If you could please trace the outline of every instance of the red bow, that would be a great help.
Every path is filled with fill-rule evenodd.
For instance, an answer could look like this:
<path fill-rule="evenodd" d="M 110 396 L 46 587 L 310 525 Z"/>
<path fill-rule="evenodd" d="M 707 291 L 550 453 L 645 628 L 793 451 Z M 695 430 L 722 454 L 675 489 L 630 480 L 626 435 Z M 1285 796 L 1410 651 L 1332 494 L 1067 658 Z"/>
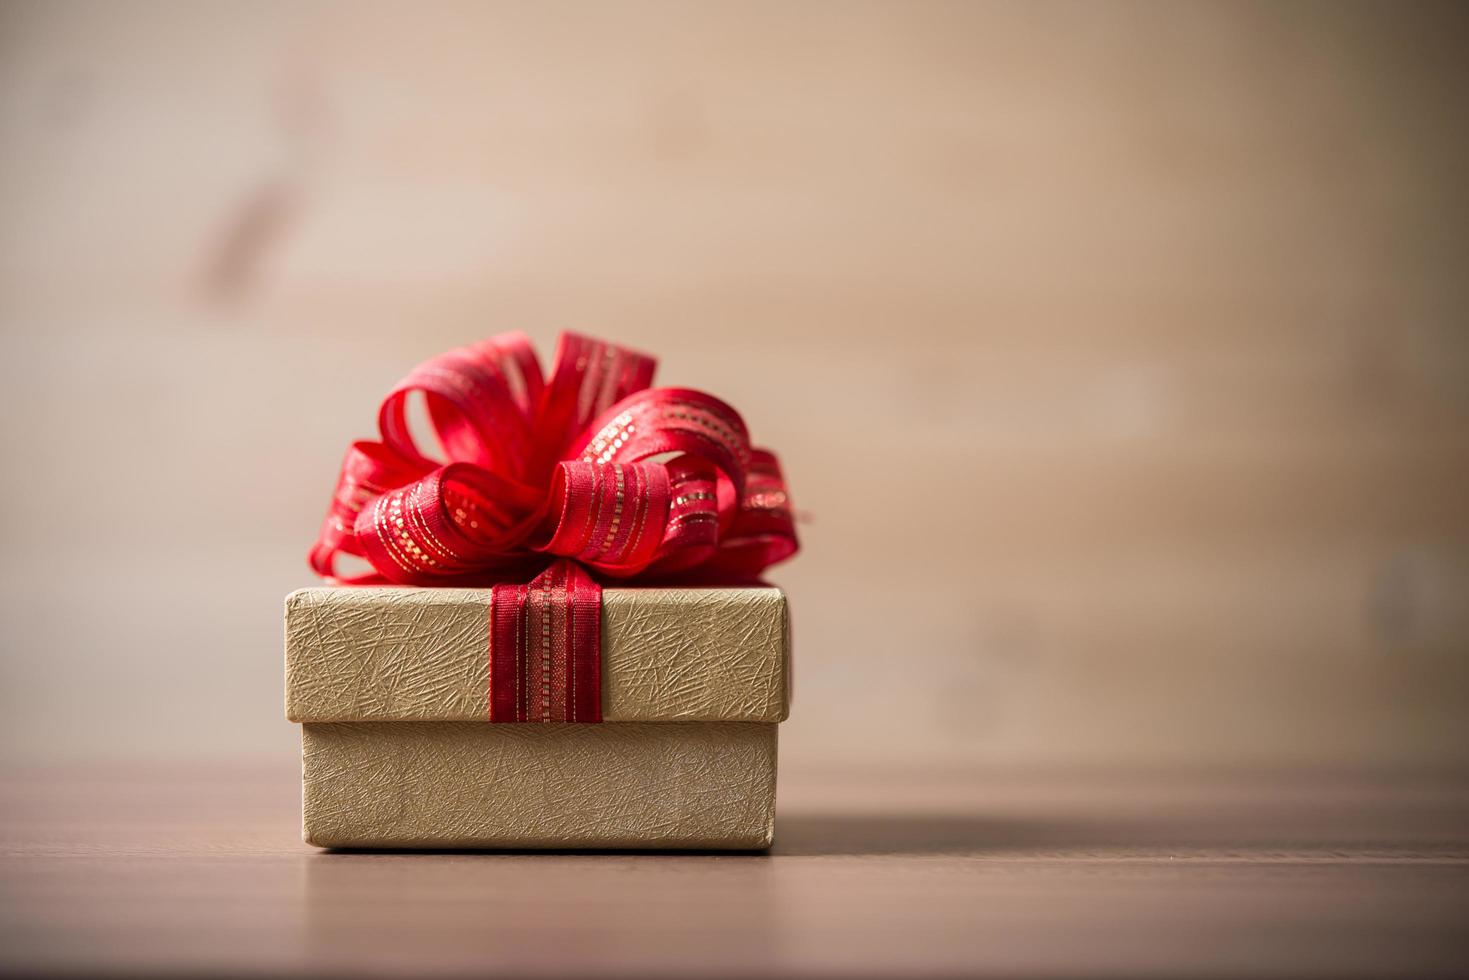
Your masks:
<path fill-rule="evenodd" d="M 526 336 L 508 333 L 431 358 L 417 367 L 386 397 L 379 411 L 380 441 L 356 441 L 344 459 L 332 504 L 308 560 L 319 574 L 344 584 L 495 585 L 491 611 L 491 721 L 600 720 L 598 616 L 600 589 L 583 568 L 557 558 L 571 559 L 607 577 L 648 579 L 675 576 L 723 581 L 747 580 L 797 550 L 786 486 L 774 454 L 751 447 L 745 425 L 733 408 L 708 394 L 683 388 L 650 389 L 655 359 L 634 351 L 569 333 L 563 334 L 547 381 Z M 407 421 L 408 397 L 422 392 L 430 420 L 449 462 L 431 460 L 416 444 Z M 341 577 L 334 567 L 340 552 L 366 559 L 374 572 Z"/>
<path fill-rule="evenodd" d="M 654 578 L 698 571 L 700 578 L 747 578 L 796 552 L 797 543 L 785 484 L 774 454 L 751 447 L 744 423 L 733 408 L 708 394 L 685 388 L 649 388 L 656 360 L 639 352 L 569 333 L 561 334 L 548 382 L 525 335 L 508 333 L 434 357 L 418 366 L 387 396 L 379 411 L 380 441 L 356 441 L 346 455 L 331 506 L 309 560 L 319 574 L 351 584 L 379 581 L 414 585 L 481 584 L 526 578 L 557 556 L 573 559 L 605 576 Z M 431 460 L 416 443 L 407 423 L 407 401 L 413 391 L 423 392 L 432 424 L 449 462 Z M 376 573 L 339 578 L 334 567 L 339 552 L 367 559 Z"/>

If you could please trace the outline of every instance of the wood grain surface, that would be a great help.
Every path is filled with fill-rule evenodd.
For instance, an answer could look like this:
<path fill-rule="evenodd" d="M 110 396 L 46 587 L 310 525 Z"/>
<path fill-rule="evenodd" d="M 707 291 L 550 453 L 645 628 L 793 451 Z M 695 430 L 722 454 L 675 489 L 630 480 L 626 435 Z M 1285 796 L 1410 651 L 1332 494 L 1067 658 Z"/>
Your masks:
<path fill-rule="evenodd" d="M 0 974 L 445 976 L 460 975 L 816 975 L 1419 976 L 1456 974 L 1469 962 L 1463 927 L 1469 887 L 1469 782 L 1462 778 L 1323 775 L 1006 774 L 969 771 L 908 777 L 896 772 L 785 773 L 777 845 L 768 855 L 322 853 L 299 842 L 296 773 L 282 766 L 134 767 L 8 771 L 0 787 Z"/>

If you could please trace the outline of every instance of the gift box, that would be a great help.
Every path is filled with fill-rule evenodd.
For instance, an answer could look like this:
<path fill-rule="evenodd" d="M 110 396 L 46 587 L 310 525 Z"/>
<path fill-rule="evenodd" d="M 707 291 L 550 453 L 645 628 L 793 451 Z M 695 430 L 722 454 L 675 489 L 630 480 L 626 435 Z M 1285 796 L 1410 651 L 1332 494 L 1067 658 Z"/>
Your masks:
<path fill-rule="evenodd" d="M 619 346 L 564 333 L 547 376 L 523 335 L 507 334 L 427 360 L 408 374 L 378 409 L 380 440 L 352 443 L 309 562 L 329 586 L 296 591 L 286 601 L 286 714 L 303 728 L 303 833 L 309 844 L 343 848 L 765 848 L 774 828 L 777 727 L 789 711 L 789 638 L 785 595 L 760 580 L 762 570 L 797 551 L 789 499 L 776 456 L 751 445 L 744 421 L 728 404 L 691 388 L 652 388 L 653 358 Z M 344 556 L 359 560 L 355 574 L 342 570 Z M 427 418 L 409 418 L 414 398 Z M 421 444 L 431 430 L 439 453 Z"/>
<path fill-rule="evenodd" d="M 601 724 L 486 724 L 490 712 L 492 589 L 318 588 L 298 590 L 286 602 L 286 704 L 288 718 L 302 724 L 304 839 L 322 847 L 704 848 L 759 849 L 770 845 L 774 826 L 777 726 L 787 715 L 789 699 L 787 601 L 779 589 L 757 588 L 610 588 L 602 590 Z"/>

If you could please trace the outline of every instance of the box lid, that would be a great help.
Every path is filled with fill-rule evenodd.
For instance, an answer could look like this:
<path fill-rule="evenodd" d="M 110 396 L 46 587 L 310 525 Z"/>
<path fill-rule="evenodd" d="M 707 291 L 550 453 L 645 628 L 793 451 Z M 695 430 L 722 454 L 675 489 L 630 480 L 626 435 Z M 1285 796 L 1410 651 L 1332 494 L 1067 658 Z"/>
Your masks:
<path fill-rule="evenodd" d="M 285 599 L 286 715 L 294 722 L 403 721 L 486 721 L 489 713 L 489 589 L 380 587 L 300 589 Z M 780 722 L 787 717 L 789 696 L 789 635 L 786 597 L 777 587 L 748 588 L 604 588 L 602 595 L 602 709 L 605 722 L 692 721 Z"/>

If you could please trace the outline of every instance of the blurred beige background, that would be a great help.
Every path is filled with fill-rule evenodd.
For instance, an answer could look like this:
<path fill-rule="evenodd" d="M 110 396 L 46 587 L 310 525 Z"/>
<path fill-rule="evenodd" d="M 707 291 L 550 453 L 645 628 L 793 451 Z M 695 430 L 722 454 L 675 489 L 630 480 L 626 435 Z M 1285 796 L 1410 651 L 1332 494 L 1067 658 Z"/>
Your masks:
<path fill-rule="evenodd" d="M 659 352 L 662 381 L 705 388 L 739 405 L 759 440 L 781 451 L 802 512 L 805 553 L 772 576 L 792 593 L 798 626 L 798 700 L 782 746 L 787 771 L 878 761 L 913 765 L 1459 768 L 1469 762 L 1469 22 L 1463 7 L 1383 4 L 586 4 L 342 6 L 5 2 L 0 8 L 0 435 L 9 503 L 0 517 L 0 760 L 290 756 L 297 740 L 281 713 L 280 598 L 311 579 L 304 561 L 347 442 L 371 435 L 378 399 L 409 366 L 434 352 L 505 329 L 526 329 L 545 351 L 567 326 Z"/>

